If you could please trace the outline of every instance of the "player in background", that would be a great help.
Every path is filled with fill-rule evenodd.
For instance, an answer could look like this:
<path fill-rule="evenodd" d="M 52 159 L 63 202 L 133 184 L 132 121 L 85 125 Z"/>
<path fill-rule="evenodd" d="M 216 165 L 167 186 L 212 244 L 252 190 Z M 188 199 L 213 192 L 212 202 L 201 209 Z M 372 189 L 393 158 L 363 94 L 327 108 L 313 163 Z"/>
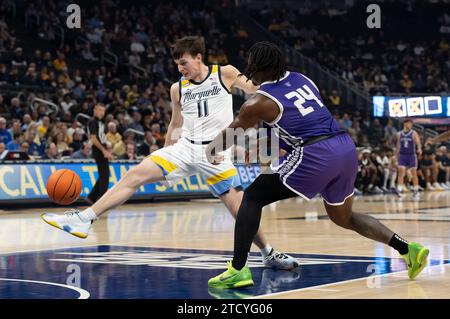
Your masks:
<path fill-rule="evenodd" d="M 170 185 L 184 178 L 198 173 L 204 177 L 211 192 L 223 202 L 234 218 L 244 195 L 238 173 L 231 160 L 228 152 L 223 153 L 225 159 L 218 167 L 208 162 L 204 151 L 208 143 L 223 129 L 233 122 L 232 96 L 231 91 L 235 86 L 249 93 L 255 93 L 257 88 L 244 77 L 239 76 L 240 72 L 232 65 L 223 66 L 215 65 L 208 66 L 204 64 L 205 46 L 203 38 L 193 36 L 180 39 L 174 44 L 173 57 L 182 76 L 179 81 L 173 84 L 170 89 L 172 105 L 172 117 L 169 125 L 164 147 L 154 152 L 139 164 L 128 171 L 121 180 L 90 207 L 80 212 L 71 211 L 61 215 L 47 213 L 42 215 L 42 219 L 51 225 L 82 238 L 86 238 L 92 222 L 107 211 L 120 205 L 127 201 L 141 185 L 162 181 Z M 262 231 L 260 229 L 253 239 L 260 250 L 264 265 L 268 267 L 282 269 L 292 269 L 298 267 L 298 260 L 288 255 L 274 250 L 267 242 Z"/>
<path fill-rule="evenodd" d="M 404 186 L 404 182 L 406 171 L 409 168 L 412 175 L 413 189 L 413 200 L 419 200 L 419 185 L 417 173 L 418 161 L 417 154 L 421 159 L 422 149 L 419 134 L 413 130 L 413 123 L 411 119 L 406 119 L 403 123 L 403 130 L 397 133 L 396 155 L 398 160 L 398 171 L 397 194 L 401 199 Z"/>

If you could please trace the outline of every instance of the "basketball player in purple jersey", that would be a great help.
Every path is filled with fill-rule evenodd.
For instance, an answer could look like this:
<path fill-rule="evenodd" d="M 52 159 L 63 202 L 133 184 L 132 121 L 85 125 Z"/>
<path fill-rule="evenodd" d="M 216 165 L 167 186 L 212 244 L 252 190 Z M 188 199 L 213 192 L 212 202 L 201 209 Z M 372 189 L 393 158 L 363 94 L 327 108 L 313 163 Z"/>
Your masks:
<path fill-rule="evenodd" d="M 398 160 L 398 171 L 397 194 L 401 199 L 404 183 L 404 179 L 407 168 L 411 170 L 413 185 L 413 200 L 419 200 L 419 191 L 418 193 L 419 185 L 417 171 L 418 162 L 416 152 L 416 146 L 417 148 L 417 154 L 421 157 L 422 153 L 422 149 L 419 134 L 413 130 L 413 123 L 411 119 L 406 119 L 403 124 L 403 130 L 397 133 L 396 155 Z"/>
<path fill-rule="evenodd" d="M 309 200 L 318 193 L 322 195 L 327 213 L 331 220 L 339 226 L 355 231 L 368 238 L 387 244 L 397 250 L 405 259 L 407 263 L 409 277 L 414 278 L 421 272 L 427 263 L 428 249 L 416 243 L 409 243 L 369 215 L 352 212 L 353 188 L 357 171 L 357 155 L 354 143 L 347 133 L 339 130 L 339 126 L 323 103 L 316 85 L 303 74 L 287 71 L 282 54 L 278 47 L 268 42 L 258 42 L 250 49 L 248 63 L 245 74 L 254 84 L 261 86 L 254 97 L 243 104 L 238 118 L 228 127 L 247 129 L 262 121 L 279 130 L 281 141 L 290 146 L 285 155 L 280 158 L 281 165 L 272 168 L 272 174 L 260 174 L 257 178 L 245 191 L 235 224 L 234 255 L 225 272 L 209 280 L 208 286 L 218 288 L 235 288 L 253 285 L 252 273 L 246 264 L 251 244 L 259 226 L 263 207 L 271 203 L 284 199 L 299 196 Z M 216 163 L 221 160 L 216 154 L 230 147 L 232 142 L 228 142 L 224 131 L 207 146 L 206 153 L 210 162 Z"/>

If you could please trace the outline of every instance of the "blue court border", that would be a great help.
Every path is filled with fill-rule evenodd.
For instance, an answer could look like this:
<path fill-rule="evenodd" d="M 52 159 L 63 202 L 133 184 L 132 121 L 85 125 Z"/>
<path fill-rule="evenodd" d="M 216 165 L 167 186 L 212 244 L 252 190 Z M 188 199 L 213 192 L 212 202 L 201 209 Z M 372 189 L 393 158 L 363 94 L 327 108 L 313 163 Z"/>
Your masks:
<path fill-rule="evenodd" d="M 89 292 L 89 298 L 98 299 L 193 299 L 226 298 L 230 299 L 247 298 L 330 284 L 402 271 L 407 270 L 402 258 L 346 256 L 318 254 L 290 254 L 305 262 L 298 271 L 277 271 L 260 267 L 251 267 L 255 283 L 253 287 L 236 290 L 208 289 L 207 282 L 209 278 L 222 272 L 225 268 L 225 260 L 230 259 L 233 252 L 217 250 L 163 248 L 114 245 L 91 246 L 0 254 L 0 278 L 48 282 L 78 287 Z M 58 298 L 69 299 L 80 298 L 80 293 L 72 289 L 26 282 L 0 280 L 0 299 Z M 105 253 L 120 252 L 134 256 L 124 264 L 91 262 L 80 262 L 75 258 L 101 258 Z M 198 259 L 202 260 L 198 263 L 206 265 L 204 269 L 171 267 L 175 264 Z M 148 254 L 147 258 L 160 260 L 163 266 L 133 265 L 134 261 L 139 263 L 141 254 Z M 221 269 L 208 269 L 209 260 L 218 259 Z M 450 260 L 430 260 L 429 266 L 449 264 Z M 61 253 L 90 253 L 94 256 L 62 255 Z M 251 256 L 258 261 L 258 254 L 252 252 Z M 165 260 L 164 253 L 170 253 L 171 257 Z M 56 261 L 52 259 L 72 259 L 69 261 Z M 409 280 L 405 272 L 405 281 Z M 422 276 L 419 280 L 427 280 Z"/>

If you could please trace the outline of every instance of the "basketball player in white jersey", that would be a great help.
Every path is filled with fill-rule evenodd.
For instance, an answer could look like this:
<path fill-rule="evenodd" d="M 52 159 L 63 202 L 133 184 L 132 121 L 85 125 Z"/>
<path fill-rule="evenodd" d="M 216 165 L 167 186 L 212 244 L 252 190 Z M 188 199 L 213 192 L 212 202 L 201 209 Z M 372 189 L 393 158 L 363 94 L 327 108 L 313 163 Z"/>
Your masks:
<path fill-rule="evenodd" d="M 248 93 L 255 93 L 257 88 L 232 65 L 221 67 L 217 65 L 206 66 L 203 61 L 205 49 L 203 38 L 194 36 L 179 39 L 173 47 L 173 57 L 180 73 L 184 76 L 170 87 L 170 93 L 173 109 L 164 147 L 154 152 L 139 164 L 128 171 L 119 182 L 90 207 L 83 211 L 71 211 L 61 215 L 46 213 L 41 216 L 45 222 L 80 238 L 86 238 L 92 222 L 107 211 L 120 205 L 127 201 L 141 185 L 161 181 L 169 185 L 181 179 L 198 173 L 204 177 L 211 192 L 222 201 L 235 219 L 242 199 L 243 193 L 238 173 L 231 161 L 229 153 L 219 154 L 226 159 L 219 165 L 209 164 L 204 151 L 208 143 L 233 121 L 232 98 L 231 89 L 237 87 Z M 275 251 L 266 241 L 260 228 L 254 239 L 254 243 L 260 248 L 264 266 L 281 269 L 292 269 L 298 267 L 298 261 L 289 255 Z"/>

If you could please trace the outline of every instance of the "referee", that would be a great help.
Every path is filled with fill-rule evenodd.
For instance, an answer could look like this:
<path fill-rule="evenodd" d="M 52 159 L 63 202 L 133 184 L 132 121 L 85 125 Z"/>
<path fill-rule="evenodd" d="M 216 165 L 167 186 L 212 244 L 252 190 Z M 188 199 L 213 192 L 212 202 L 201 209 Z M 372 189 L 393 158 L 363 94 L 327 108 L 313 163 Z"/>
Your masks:
<path fill-rule="evenodd" d="M 94 108 L 94 118 L 89 121 L 88 126 L 88 133 L 93 146 L 92 147 L 92 154 L 98 168 L 99 177 L 86 200 L 89 204 L 93 204 L 108 190 L 110 173 L 108 160 L 112 159 L 112 155 L 106 148 L 106 142 L 107 142 L 104 123 L 102 121 L 105 115 L 105 104 L 97 103 Z"/>

